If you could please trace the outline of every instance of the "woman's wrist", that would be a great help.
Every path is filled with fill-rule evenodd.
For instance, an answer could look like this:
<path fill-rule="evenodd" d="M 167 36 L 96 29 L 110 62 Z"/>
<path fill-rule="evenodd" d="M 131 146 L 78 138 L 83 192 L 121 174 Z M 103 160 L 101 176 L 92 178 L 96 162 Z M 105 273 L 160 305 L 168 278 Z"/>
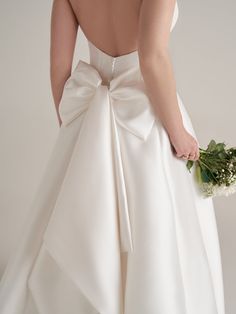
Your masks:
<path fill-rule="evenodd" d="M 180 124 L 177 126 L 170 128 L 172 129 L 167 130 L 167 132 L 170 138 L 174 140 L 175 139 L 182 135 L 185 131 L 186 131 L 184 125 L 182 124 L 184 123 Z"/>

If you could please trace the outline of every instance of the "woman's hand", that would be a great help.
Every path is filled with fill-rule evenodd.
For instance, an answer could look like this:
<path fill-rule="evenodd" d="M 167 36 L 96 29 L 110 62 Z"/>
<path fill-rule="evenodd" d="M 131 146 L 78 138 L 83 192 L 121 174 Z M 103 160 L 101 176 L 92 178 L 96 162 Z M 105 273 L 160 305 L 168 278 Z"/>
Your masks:
<path fill-rule="evenodd" d="M 194 160 L 194 161 L 198 159 L 200 154 L 199 153 L 199 148 L 197 140 L 188 132 L 187 132 L 185 128 L 183 128 L 183 129 L 175 134 L 171 135 L 169 134 L 170 141 L 173 146 L 175 151 L 176 157 L 185 159 Z"/>

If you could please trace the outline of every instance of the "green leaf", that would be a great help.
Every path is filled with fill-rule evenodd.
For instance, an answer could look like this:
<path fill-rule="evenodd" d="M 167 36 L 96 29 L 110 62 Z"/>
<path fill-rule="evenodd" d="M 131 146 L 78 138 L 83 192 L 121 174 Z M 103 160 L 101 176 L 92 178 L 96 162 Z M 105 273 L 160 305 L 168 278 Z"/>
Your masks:
<path fill-rule="evenodd" d="M 207 147 L 207 151 L 213 151 L 215 148 L 216 144 L 215 140 L 212 139 L 208 145 Z"/>
<path fill-rule="evenodd" d="M 209 176 L 208 175 L 207 171 L 206 170 L 202 170 L 201 175 L 203 182 L 210 182 L 211 181 Z"/>
<path fill-rule="evenodd" d="M 220 152 L 218 155 L 220 159 L 224 159 L 226 157 L 224 153 Z"/>
<path fill-rule="evenodd" d="M 219 152 L 220 151 L 224 151 L 225 144 L 223 143 L 218 143 L 217 145 L 216 143 L 215 149 Z"/>
<path fill-rule="evenodd" d="M 187 168 L 188 168 L 189 172 L 192 172 L 190 170 L 192 167 L 194 163 L 194 161 L 192 160 L 188 160 L 186 164 Z"/>

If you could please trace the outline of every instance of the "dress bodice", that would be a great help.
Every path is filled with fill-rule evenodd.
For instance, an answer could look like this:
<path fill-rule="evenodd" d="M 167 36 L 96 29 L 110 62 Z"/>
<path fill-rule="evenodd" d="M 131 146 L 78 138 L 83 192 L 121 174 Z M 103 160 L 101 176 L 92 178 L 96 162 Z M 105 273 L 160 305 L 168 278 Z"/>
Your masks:
<path fill-rule="evenodd" d="M 88 42 L 90 58 L 90 63 L 99 73 L 103 80 L 105 84 L 109 82 L 115 77 L 130 69 L 130 68 L 137 67 L 139 61 L 138 57 L 138 53 L 137 50 L 133 51 L 133 52 L 116 57 L 114 57 L 104 52 L 98 48 L 91 42 L 87 40 Z"/>
<path fill-rule="evenodd" d="M 120 56 L 115 57 L 108 54 L 103 51 L 97 47 L 90 41 L 87 39 L 89 50 L 89 54 L 90 64 L 97 69 L 104 81 L 108 82 L 113 78 L 125 71 L 131 68 L 139 65 L 138 52 L 137 50 Z M 171 31 L 172 31 L 177 21 L 178 17 L 178 5 L 176 1 L 175 9 L 172 20 Z"/>

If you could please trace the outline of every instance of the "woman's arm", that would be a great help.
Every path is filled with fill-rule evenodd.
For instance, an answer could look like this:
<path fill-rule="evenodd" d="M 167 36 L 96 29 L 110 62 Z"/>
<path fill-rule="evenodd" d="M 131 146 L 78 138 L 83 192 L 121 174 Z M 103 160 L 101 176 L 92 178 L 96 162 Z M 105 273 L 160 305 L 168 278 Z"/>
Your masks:
<path fill-rule="evenodd" d="M 160 119 L 167 132 L 172 143 L 176 151 L 178 157 L 191 154 L 193 160 L 199 157 L 197 141 L 186 131 L 183 124 L 182 117 L 178 104 L 175 81 L 171 62 L 168 50 L 168 46 L 173 15 L 176 2 L 175 0 L 143 0 L 140 13 L 139 26 L 138 49 L 139 55 L 140 67 L 151 103 L 155 112 Z"/>
<path fill-rule="evenodd" d="M 50 52 L 50 69 L 51 87 L 59 123 L 61 126 L 61 121 L 58 110 L 58 106 L 61 98 L 65 82 L 71 74 L 72 65 L 76 39 L 78 28 L 79 25 L 69 2 L 69 0 L 54 0 L 52 5 L 51 20 L 51 29 Z"/>
<path fill-rule="evenodd" d="M 140 60 L 140 64 L 143 75 L 154 109 L 161 118 L 162 123 L 169 133 L 171 134 L 183 128 L 183 126 L 181 114 L 177 105 L 177 101 L 175 81 L 168 51 L 168 44 L 173 13 L 174 12 L 175 0 L 143 0 L 140 18 L 139 37 L 138 46 Z"/>

